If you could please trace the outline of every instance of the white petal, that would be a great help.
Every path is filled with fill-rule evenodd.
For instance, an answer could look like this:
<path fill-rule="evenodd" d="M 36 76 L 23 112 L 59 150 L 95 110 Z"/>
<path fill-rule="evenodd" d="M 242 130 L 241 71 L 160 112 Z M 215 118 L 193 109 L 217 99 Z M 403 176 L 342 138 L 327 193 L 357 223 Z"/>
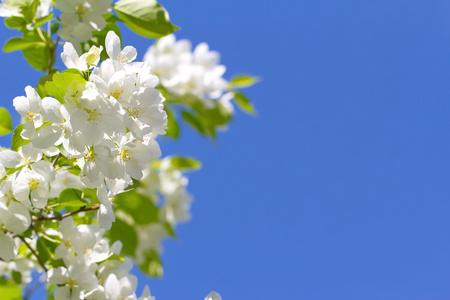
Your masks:
<path fill-rule="evenodd" d="M 70 69 L 71 68 L 77 68 L 76 63 L 76 62 L 78 58 L 78 54 L 75 49 L 73 45 L 69 42 L 66 42 L 63 47 L 64 51 L 61 54 L 61 58 L 66 67 Z"/>
<path fill-rule="evenodd" d="M 1 244 L 0 251 L 0 257 L 4 260 L 8 261 L 12 259 L 16 256 L 17 251 L 16 251 L 14 242 L 12 238 L 6 235 L 1 230 L 0 233 L 0 246 Z"/>
<path fill-rule="evenodd" d="M 61 138 L 62 134 L 62 129 L 58 127 L 52 125 L 50 126 L 46 126 L 40 129 L 33 138 L 32 143 L 34 147 L 41 149 L 45 149 L 55 145 L 57 141 Z"/>
<path fill-rule="evenodd" d="M 13 168 L 17 166 L 20 162 L 21 160 L 21 155 L 17 152 L 10 150 L 4 150 L 0 152 L 0 164 L 7 168 Z"/>
<path fill-rule="evenodd" d="M 115 274 L 110 274 L 107 278 L 104 285 L 105 289 L 105 296 L 109 299 L 115 299 L 119 298 L 120 294 L 120 285 L 118 280 Z"/>
<path fill-rule="evenodd" d="M 205 298 L 205 300 L 222 300 L 221 296 L 217 293 L 213 291 L 209 293 Z"/>
<path fill-rule="evenodd" d="M 57 100 L 53 98 L 49 97 L 45 97 L 42 101 L 42 107 L 43 109 L 42 114 L 45 120 L 52 123 L 62 123 L 63 119 L 64 119 L 61 113 L 61 103 Z"/>
<path fill-rule="evenodd" d="M 123 63 L 129 63 L 133 61 L 137 56 L 137 52 L 135 48 L 131 46 L 126 46 L 119 54 L 117 58 L 117 60 Z"/>
<path fill-rule="evenodd" d="M 13 201 L 12 200 L 8 207 L 9 213 L 9 217 L 5 220 L 4 225 L 6 229 L 10 231 L 18 234 L 23 232 L 27 230 L 31 223 L 30 213 L 26 207 L 23 204 Z"/>
<path fill-rule="evenodd" d="M 120 40 L 116 33 L 113 31 L 109 31 L 106 37 L 105 42 L 106 51 L 108 55 L 111 59 L 117 59 L 118 56 L 120 52 Z"/>
<path fill-rule="evenodd" d="M 48 282 L 51 284 L 64 284 L 67 282 L 68 278 L 67 269 L 63 267 L 59 267 L 51 269 L 48 272 Z"/>
<path fill-rule="evenodd" d="M 37 172 L 38 173 L 44 177 L 47 181 L 51 182 L 55 180 L 55 176 L 56 176 L 55 170 L 51 164 L 49 162 L 41 160 L 35 163 L 31 166 L 33 171 Z"/>

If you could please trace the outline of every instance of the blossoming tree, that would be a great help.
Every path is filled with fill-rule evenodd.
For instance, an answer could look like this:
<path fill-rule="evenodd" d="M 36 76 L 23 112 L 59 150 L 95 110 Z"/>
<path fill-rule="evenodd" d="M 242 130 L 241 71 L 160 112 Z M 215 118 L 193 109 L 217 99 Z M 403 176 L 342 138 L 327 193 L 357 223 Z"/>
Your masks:
<path fill-rule="evenodd" d="M 173 34 L 178 28 L 170 22 L 167 11 L 154 0 L 120 0 L 113 4 L 111 0 L 2 0 L 0 13 L 9 29 L 16 30 L 19 35 L 5 42 L 4 52 L 21 51 L 31 67 L 44 73 L 36 87 L 24 84 L 25 95 L 14 98 L 12 103 L 23 121 L 14 130 L 8 110 L 0 107 L 0 134 L 13 133 L 10 149 L 3 148 L 0 152 L 0 292 L 2 299 L 28 298 L 34 289 L 28 286 L 35 275 L 45 282 L 49 299 L 153 299 L 147 286 L 140 297 L 136 296 L 137 278 L 130 272 L 134 263 L 149 276 L 162 275 L 161 240 L 175 235 L 176 224 L 190 219 L 189 209 L 193 198 L 187 191 L 188 178 L 183 173 L 200 168 L 200 162 L 183 156 L 161 158 L 162 152 L 156 139 L 163 134 L 177 140 L 183 121 L 202 135 L 214 139 L 218 129 L 225 127 L 233 117 L 233 102 L 246 112 L 253 113 L 254 109 L 247 97 L 237 89 L 252 85 L 257 79 L 249 75 L 237 76 L 229 81 L 223 78 L 225 66 L 219 64 L 219 53 L 210 50 L 205 42 L 192 49 L 189 40 L 177 40 Z M 121 46 L 121 32 L 116 22 L 122 22 L 131 30 L 146 38 L 157 39 L 144 56 L 143 61 L 136 61 L 137 51 L 133 46 Z M 59 58 L 67 69 L 59 70 L 54 67 Z M 206 299 L 221 299 L 213 291 Z"/>

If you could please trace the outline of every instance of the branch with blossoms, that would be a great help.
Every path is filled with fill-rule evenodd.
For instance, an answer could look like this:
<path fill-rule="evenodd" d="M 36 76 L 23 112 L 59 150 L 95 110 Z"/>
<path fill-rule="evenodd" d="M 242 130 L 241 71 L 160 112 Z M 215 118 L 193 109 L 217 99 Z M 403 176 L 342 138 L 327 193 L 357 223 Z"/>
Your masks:
<path fill-rule="evenodd" d="M 0 151 L 0 290 L 3 299 L 19 299 L 24 292 L 27 298 L 36 287 L 26 287 L 32 282 L 33 274 L 46 273 L 48 299 L 153 299 L 147 286 L 140 297 L 136 296 L 137 277 L 130 272 L 134 263 L 148 276 L 161 276 L 163 272 L 161 243 L 163 239 L 176 236 L 176 225 L 189 220 L 192 197 L 187 190 L 188 180 L 184 173 L 200 169 L 200 161 L 184 156 L 162 157 L 157 139 L 165 135 L 177 140 L 183 121 L 205 137 L 215 139 L 218 131 L 225 129 L 233 118 L 235 104 L 247 113 L 255 114 L 253 105 L 240 89 L 258 82 L 258 78 L 248 75 L 233 76 L 229 81 L 223 78 L 226 68 L 219 64 L 220 56 L 203 42 L 192 49 L 189 40 L 177 40 L 172 33 L 179 28 L 172 24 L 164 7 L 152 0 L 120 0 L 113 4 L 108 0 L 1 0 L 0 15 L 9 29 L 17 30 L 20 35 L 7 41 L 2 49 L 6 52 L 21 51 L 29 64 L 38 71 L 45 72 L 35 87 L 25 86 L 25 95 L 13 98 L 13 105 L 23 121 L 13 130 L 10 114 L 5 108 L 0 108 L 0 135 L 12 133 L 11 147 Z M 159 39 L 148 50 L 142 61 L 137 61 L 137 50 L 131 46 L 123 46 L 118 21 L 142 37 Z M 59 71 L 54 65 L 59 58 L 67 69 Z M 217 300 L 221 297 L 213 291 L 206 299 Z"/>

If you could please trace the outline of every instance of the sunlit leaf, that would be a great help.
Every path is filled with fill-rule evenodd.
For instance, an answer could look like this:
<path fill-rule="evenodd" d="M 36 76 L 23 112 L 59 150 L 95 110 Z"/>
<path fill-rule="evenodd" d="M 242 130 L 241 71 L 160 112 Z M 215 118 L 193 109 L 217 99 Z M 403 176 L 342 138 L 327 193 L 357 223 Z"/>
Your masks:
<path fill-rule="evenodd" d="M 229 86 L 231 89 L 236 88 L 241 88 L 248 87 L 260 81 L 259 77 L 254 76 L 250 75 L 242 74 L 243 75 L 238 75 L 232 78 L 229 83 Z"/>
<path fill-rule="evenodd" d="M 167 35 L 173 32 L 179 28 L 171 23 L 169 19 L 169 15 L 165 9 L 155 0 L 148 0 L 144 1 L 140 0 L 119 0 L 114 7 L 121 20 L 133 31 L 145 37 L 152 38 L 159 38 Z"/>
<path fill-rule="evenodd" d="M 172 167 L 173 167 L 181 171 L 185 171 L 196 170 L 200 168 L 201 166 L 201 162 L 189 157 L 173 157 L 170 162 Z"/>
<path fill-rule="evenodd" d="M 7 109 L 2 107 L 0 107 L 0 135 L 5 135 L 11 132 L 12 132 L 12 121 L 9 113 Z"/>

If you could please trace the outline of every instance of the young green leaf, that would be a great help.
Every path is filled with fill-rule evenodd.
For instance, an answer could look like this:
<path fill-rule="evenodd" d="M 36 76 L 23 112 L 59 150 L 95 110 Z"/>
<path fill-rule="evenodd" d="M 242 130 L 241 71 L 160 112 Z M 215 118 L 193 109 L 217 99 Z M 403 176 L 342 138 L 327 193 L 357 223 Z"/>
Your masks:
<path fill-rule="evenodd" d="M 187 171 L 198 170 L 201 166 L 201 162 L 189 157 L 173 157 L 170 162 L 172 167 L 173 167 L 181 171 Z"/>
<path fill-rule="evenodd" d="M 134 32 L 145 37 L 152 38 L 159 38 L 167 35 L 179 29 L 179 28 L 171 23 L 167 12 L 156 0 L 121 0 L 116 3 L 114 7 L 121 20 Z"/>
<path fill-rule="evenodd" d="M 49 94 L 56 98 L 56 99 L 62 103 L 65 103 L 64 96 L 69 85 L 74 82 L 77 82 L 81 84 L 85 83 L 86 81 L 78 70 L 74 69 L 68 69 L 61 73 L 53 74 L 53 81 L 47 81 L 45 84 L 45 88 Z"/>
<path fill-rule="evenodd" d="M 111 228 L 109 232 L 110 238 L 112 243 L 118 240 L 122 242 L 123 246 L 121 254 L 125 255 L 134 256 L 137 245 L 138 240 L 136 230 L 134 227 L 118 218 L 117 217 L 114 223 L 113 223 Z"/>
<path fill-rule="evenodd" d="M 168 120 L 166 132 L 166 136 L 169 136 L 173 138 L 173 139 L 177 139 L 179 135 L 180 129 L 175 117 L 174 118 L 174 113 L 172 110 L 166 109 Z"/>
<path fill-rule="evenodd" d="M 26 25 L 27 24 L 26 20 L 22 17 L 18 16 L 12 16 L 5 19 L 5 24 L 7 28 L 13 29 L 22 27 Z"/>
<path fill-rule="evenodd" d="M 32 46 L 26 48 L 22 50 L 25 58 L 30 65 L 34 68 L 40 71 L 46 71 L 49 65 L 50 55 L 51 57 L 50 52 L 48 47 L 36 46 Z"/>
<path fill-rule="evenodd" d="M 45 49 L 46 45 L 42 40 L 38 40 L 27 37 L 22 38 L 18 37 L 15 38 L 12 38 L 6 42 L 3 48 L 4 53 L 5 52 L 10 52 L 18 50 L 23 50 L 32 47 L 41 47 Z"/>
<path fill-rule="evenodd" d="M 25 124 L 21 124 L 15 128 L 13 133 L 11 146 L 11 150 L 16 151 L 22 146 L 27 144 L 31 142 L 31 140 L 26 140 L 21 137 L 21 133 L 23 129 L 24 125 Z"/>
<path fill-rule="evenodd" d="M 27 22 L 28 23 L 32 23 L 37 10 L 37 8 L 39 4 L 39 0 L 33 0 L 31 1 L 26 1 L 30 3 L 24 3 L 24 5 L 22 5 L 20 10 L 22 14 Z"/>
<path fill-rule="evenodd" d="M 5 135 L 11 132 L 12 130 L 12 121 L 9 113 L 7 109 L 2 107 L 0 107 L 0 135 Z"/>
<path fill-rule="evenodd" d="M 255 114 L 256 112 L 256 111 L 253 106 L 249 99 L 243 94 L 240 92 L 235 91 L 234 94 L 234 98 L 238 106 L 244 111 L 251 114 Z"/>
<path fill-rule="evenodd" d="M 162 264 L 157 252 L 155 250 L 151 250 L 145 253 L 144 252 L 145 259 L 143 263 L 139 264 L 140 269 L 145 273 L 150 276 L 155 277 L 161 277 L 163 274 L 163 269 Z"/>
<path fill-rule="evenodd" d="M 229 88 L 232 89 L 237 88 L 241 88 L 248 87 L 260 81 L 259 77 L 254 76 L 245 74 L 241 74 L 243 75 L 238 75 L 232 78 L 229 83 Z"/>
<path fill-rule="evenodd" d="M 158 221 L 159 208 L 155 206 L 150 198 L 136 192 L 136 190 L 132 190 L 127 192 L 116 195 L 114 202 L 118 209 L 123 211 L 133 218 L 135 224 L 143 225 Z"/>

